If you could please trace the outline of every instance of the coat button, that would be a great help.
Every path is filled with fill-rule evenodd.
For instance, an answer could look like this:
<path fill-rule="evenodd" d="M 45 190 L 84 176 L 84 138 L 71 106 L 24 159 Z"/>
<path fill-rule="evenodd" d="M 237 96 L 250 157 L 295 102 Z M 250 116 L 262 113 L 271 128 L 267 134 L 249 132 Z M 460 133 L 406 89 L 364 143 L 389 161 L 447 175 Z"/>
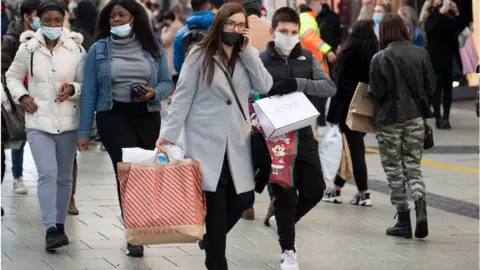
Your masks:
<path fill-rule="evenodd" d="M 231 100 L 228 100 L 226 103 L 227 105 L 231 105 L 232 104 Z"/>

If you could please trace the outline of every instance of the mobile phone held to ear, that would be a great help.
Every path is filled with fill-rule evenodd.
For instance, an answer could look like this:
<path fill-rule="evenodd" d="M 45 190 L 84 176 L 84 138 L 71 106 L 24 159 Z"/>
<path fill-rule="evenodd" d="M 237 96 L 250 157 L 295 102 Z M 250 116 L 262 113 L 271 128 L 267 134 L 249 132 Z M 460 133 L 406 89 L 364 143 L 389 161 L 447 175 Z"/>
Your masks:
<path fill-rule="evenodd" d="M 450 5 L 451 0 L 443 0 L 443 5 L 448 6 L 446 5 Z"/>

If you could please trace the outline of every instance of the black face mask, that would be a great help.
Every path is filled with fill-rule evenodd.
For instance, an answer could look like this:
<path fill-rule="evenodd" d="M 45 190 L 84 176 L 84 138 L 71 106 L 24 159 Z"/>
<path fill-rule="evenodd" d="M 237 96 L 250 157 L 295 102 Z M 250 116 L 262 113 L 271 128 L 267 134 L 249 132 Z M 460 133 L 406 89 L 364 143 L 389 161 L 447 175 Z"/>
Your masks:
<path fill-rule="evenodd" d="M 244 36 L 240 33 L 234 32 L 228 32 L 222 31 L 221 40 L 225 45 L 233 47 L 234 46 L 240 43 L 243 37 Z"/>

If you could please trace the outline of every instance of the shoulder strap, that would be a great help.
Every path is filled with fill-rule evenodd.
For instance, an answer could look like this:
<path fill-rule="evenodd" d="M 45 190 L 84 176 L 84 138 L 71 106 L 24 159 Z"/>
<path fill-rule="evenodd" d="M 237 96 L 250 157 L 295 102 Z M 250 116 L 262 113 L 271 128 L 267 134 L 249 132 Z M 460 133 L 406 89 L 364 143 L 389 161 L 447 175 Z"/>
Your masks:
<path fill-rule="evenodd" d="M 425 120 L 425 116 L 422 114 L 424 113 L 420 102 L 417 98 L 417 96 L 413 91 L 413 89 L 410 84 L 409 80 L 406 79 L 403 73 L 403 72 L 395 61 L 392 61 L 399 71 L 399 72 L 401 75 L 406 84 L 411 96 L 416 104 L 417 107 L 421 114 L 423 119 Z"/>
<path fill-rule="evenodd" d="M 233 83 L 230 76 L 225 70 L 223 67 L 221 67 L 217 62 L 216 64 L 220 66 L 221 70 L 222 70 L 226 77 L 232 92 L 234 96 L 236 102 L 242 114 L 245 121 L 247 121 L 247 118 L 245 113 L 241 105 L 240 101 L 233 85 Z"/>
<path fill-rule="evenodd" d="M 6 79 L 4 74 L 1 74 L 1 81 L 3 88 L 4 91 L 6 95 L 8 100 L 10 103 L 12 109 L 15 113 L 16 109 L 15 103 L 14 101 L 9 90 L 6 85 Z"/>

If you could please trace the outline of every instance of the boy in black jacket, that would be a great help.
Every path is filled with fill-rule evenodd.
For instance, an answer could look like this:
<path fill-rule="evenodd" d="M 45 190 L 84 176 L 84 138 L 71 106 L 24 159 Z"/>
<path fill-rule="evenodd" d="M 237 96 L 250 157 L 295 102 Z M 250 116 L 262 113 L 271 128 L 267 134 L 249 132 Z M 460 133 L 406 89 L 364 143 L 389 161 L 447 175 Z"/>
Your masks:
<path fill-rule="evenodd" d="M 298 269 L 297 256 L 295 246 L 295 224 L 321 200 L 325 186 L 318 151 L 318 142 L 315 140 L 311 126 L 297 130 L 297 155 L 294 161 L 293 180 L 294 186 L 286 189 L 277 184 L 271 184 L 274 199 L 274 214 L 267 222 L 278 235 L 282 252 L 280 269 Z M 297 91 L 302 92 L 308 95 L 326 98 L 333 96 L 336 91 L 335 85 L 309 51 L 302 49 L 298 36 L 300 25 L 299 15 L 291 8 L 285 7 L 277 10 L 273 16 L 271 34 L 274 40 L 269 43 L 266 50 L 261 52 L 260 56 L 266 68 L 273 77 L 274 83 L 268 95 L 287 94 Z"/>

